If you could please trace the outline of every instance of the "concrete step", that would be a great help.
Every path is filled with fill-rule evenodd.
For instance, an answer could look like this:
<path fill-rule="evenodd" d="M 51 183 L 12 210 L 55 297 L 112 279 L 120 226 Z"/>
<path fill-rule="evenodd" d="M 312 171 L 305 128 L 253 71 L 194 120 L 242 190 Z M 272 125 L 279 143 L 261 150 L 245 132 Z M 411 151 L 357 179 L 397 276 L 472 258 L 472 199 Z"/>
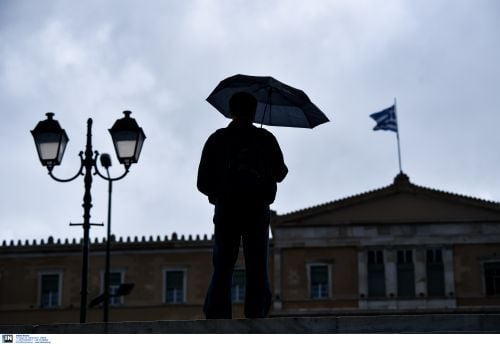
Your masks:
<path fill-rule="evenodd" d="M 262 334 L 285 333 L 500 333 L 500 314 L 435 314 L 433 315 L 388 315 L 354 316 L 305 317 L 257 319 L 211 320 L 177 321 L 132 322 L 108 323 L 33 325 L 0 325 L 0 333 L 27 334 L 125 333 L 148 334 L 148 333 L 167 334 L 177 333 L 181 334 L 190 333 L 196 334 L 217 333 L 251 333 Z"/>

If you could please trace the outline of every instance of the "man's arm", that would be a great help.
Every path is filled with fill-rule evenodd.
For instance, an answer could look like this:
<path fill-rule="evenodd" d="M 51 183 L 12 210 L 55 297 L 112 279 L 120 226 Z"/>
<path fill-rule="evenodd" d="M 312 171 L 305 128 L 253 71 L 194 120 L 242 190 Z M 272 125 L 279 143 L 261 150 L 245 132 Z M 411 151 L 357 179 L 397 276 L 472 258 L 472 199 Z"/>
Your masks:
<path fill-rule="evenodd" d="M 198 170 L 197 185 L 198 190 L 202 193 L 209 197 L 209 200 L 215 196 L 216 181 L 215 160 L 215 142 L 214 135 L 211 135 L 208 139 L 204 146 L 202 153 Z"/>
<path fill-rule="evenodd" d="M 272 157 L 273 171 L 273 176 L 278 183 L 284 180 L 288 172 L 288 168 L 285 164 L 282 152 L 278 142 L 275 137 L 271 135 L 272 140 L 271 149 Z"/>

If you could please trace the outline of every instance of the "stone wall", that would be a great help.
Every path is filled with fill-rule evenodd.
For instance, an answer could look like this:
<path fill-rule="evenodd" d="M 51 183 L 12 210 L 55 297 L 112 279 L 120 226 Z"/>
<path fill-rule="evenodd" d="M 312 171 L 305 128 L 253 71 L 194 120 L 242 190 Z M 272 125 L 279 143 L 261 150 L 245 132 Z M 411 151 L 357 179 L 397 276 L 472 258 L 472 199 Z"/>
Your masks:
<path fill-rule="evenodd" d="M 0 332 L 6 334 L 50 334 L 63 333 L 67 334 L 102 333 L 168 334 L 173 333 L 191 333 L 195 334 L 216 333 L 254 333 L 259 334 L 266 333 L 270 334 L 275 333 L 383 333 L 500 333 L 500 314 L 463 314 L 443 315 L 415 315 L 351 316 L 300 318 L 283 318 L 261 319 L 177 321 L 135 322 L 111 323 L 107 325 L 102 323 L 78 324 L 35 325 L 17 326 L 0 326 Z"/>

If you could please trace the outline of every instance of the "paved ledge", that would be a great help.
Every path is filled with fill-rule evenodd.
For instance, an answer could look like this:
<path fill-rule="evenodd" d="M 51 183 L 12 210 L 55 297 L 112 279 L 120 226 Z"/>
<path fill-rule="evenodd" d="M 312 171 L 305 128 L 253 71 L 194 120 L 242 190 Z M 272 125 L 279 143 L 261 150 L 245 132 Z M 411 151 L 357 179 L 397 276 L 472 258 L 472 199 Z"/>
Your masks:
<path fill-rule="evenodd" d="M 217 320 L 173 321 L 140 322 L 100 323 L 74 324 L 32 325 L 0 325 L 0 333 L 27 334 L 73 334 L 96 333 L 174 334 L 238 333 L 255 333 L 259 334 L 284 333 L 500 333 L 500 314 L 437 314 L 435 315 L 393 315 L 359 316 L 310 317 L 255 319 Z"/>

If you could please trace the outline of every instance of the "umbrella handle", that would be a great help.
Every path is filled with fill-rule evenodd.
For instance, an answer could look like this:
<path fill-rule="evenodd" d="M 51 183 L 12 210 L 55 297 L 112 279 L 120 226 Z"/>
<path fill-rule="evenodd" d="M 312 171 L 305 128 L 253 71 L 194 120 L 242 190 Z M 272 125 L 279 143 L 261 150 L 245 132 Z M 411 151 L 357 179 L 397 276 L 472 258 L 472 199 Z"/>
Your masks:
<path fill-rule="evenodd" d="M 264 109 L 264 113 L 262 117 L 261 124 L 261 128 L 262 128 L 264 120 L 266 115 L 266 111 L 269 104 L 269 117 L 271 122 L 272 99 L 271 101 L 272 91 L 272 87 L 269 87 L 268 94 L 268 101 L 267 101 Z"/>

